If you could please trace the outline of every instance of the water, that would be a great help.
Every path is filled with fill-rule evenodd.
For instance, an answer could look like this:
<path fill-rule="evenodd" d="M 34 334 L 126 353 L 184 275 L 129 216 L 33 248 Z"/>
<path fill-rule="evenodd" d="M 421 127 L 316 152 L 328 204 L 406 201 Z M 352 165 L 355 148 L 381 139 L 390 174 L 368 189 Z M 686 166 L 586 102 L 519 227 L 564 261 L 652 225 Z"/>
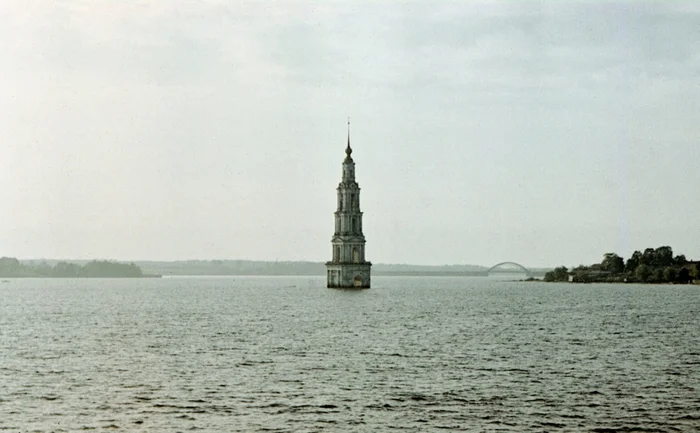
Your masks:
<path fill-rule="evenodd" d="M 240 277 L 230 278 L 115 279 L 111 280 L 16 279 L 0 285 L 0 430 L 30 432 L 97 430 L 160 432 L 191 431 L 455 431 L 700 432 L 700 286 L 578 285 L 506 282 L 487 278 L 373 278 L 373 288 L 365 291 L 326 290 L 323 279 L 312 277 Z"/>

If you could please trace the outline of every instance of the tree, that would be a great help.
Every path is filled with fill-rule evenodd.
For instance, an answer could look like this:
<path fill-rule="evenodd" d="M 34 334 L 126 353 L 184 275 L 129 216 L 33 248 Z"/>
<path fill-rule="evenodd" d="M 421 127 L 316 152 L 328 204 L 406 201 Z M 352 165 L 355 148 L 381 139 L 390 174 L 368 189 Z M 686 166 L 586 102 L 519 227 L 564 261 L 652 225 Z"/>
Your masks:
<path fill-rule="evenodd" d="M 558 281 L 568 281 L 568 270 L 566 267 L 563 266 L 555 268 L 554 272 L 556 277 Z"/>
<path fill-rule="evenodd" d="M 670 246 L 662 246 L 655 249 L 654 255 L 654 266 L 663 266 L 661 267 L 671 266 L 674 264 L 673 251 Z"/>
<path fill-rule="evenodd" d="M 128 264 L 115 262 L 94 260 L 85 264 L 81 271 L 81 276 L 86 277 L 142 277 L 143 275 L 142 271 L 138 266 L 133 263 Z"/>
<path fill-rule="evenodd" d="M 655 266 L 655 249 L 653 248 L 646 248 L 642 254 L 641 258 L 640 263 L 649 266 Z"/>
<path fill-rule="evenodd" d="M 568 269 L 563 266 L 555 268 L 553 271 L 548 271 L 545 275 L 544 280 L 550 282 L 564 282 L 568 281 Z"/>
<path fill-rule="evenodd" d="M 688 284 L 690 281 L 690 272 L 688 268 L 684 267 L 679 271 L 677 278 L 679 282 L 683 284 Z"/>
<path fill-rule="evenodd" d="M 653 279 L 652 277 L 653 282 L 657 282 L 657 283 L 665 281 L 664 280 L 664 269 L 660 268 L 656 268 L 653 272 Z"/>
<path fill-rule="evenodd" d="M 685 256 L 686 255 L 679 255 L 674 258 L 674 264 L 677 266 L 682 266 L 687 264 L 688 262 Z"/>
<path fill-rule="evenodd" d="M 26 271 L 24 266 L 20 263 L 18 259 L 9 257 L 2 257 L 0 260 L 0 276 L 5 277 L 12 277 L 23 276 Z"/>
<path fill-rule="evenodd" d="M 672 283 L 676 281 L 677 277 L 677 272 L 675 268 L 671 267 L 666 267 L 663 272 L 663 280 L 666 282 Z"/>
<path fill-rule="evenodd" d="M 0 268 L 15 268 L 21 266 L 20 262 L 17 258 L 9 257 L 4 257 L 0 258 Z"/>
<path fill-rule="evenodd" d="M 623 258 L 619 256 L 615 253 L 606 253 L 601 264 L 602 270 L 612 273 L 616 274 L 624 272 L 625 267 Z"/>
<path fill-rule="evenodd" d="M 645 264 L 641 264 L 636 268 L 635 272 L 635 276 L 638 281 L 643 282 L 647 282 L 649 278 L 651 275 L 651 270 L 649 266 Z"/>
<path fill-rule="evenodd" d="M 642 255 L 643 254 L 639 251 L 635 251 L 632 255 L 627 261 L 625 266 L 625 270 L 628 272 L 633 273 L 641 263 Z"/>
<path fill-rule="evenodd" d="M 54 267 L 51 273 L 52 277 L 69 277 L 74 278 L 80 276 L 81 267 L 73 263 L 59 262 Z"/>

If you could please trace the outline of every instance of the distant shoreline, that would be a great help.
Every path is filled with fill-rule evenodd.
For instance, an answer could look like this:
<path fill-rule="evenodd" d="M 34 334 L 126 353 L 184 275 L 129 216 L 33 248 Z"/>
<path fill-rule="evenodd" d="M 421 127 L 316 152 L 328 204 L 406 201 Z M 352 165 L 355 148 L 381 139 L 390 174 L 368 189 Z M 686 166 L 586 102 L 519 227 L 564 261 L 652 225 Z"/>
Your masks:
<path fill-rule="evenodd" d="M 15 276 L 0 276 L 0 278 L 7 279 L 107 279 L 141 279 L 164 278 L 224 278 L 247 277 L 325 277 L 325 274 L 286 274 L 282 273 L 278 274 L 264 274 L 242 273 L 240 274 L 176 274 L 154 275 L 132 276 L 40 276 L 33 275 Z M 488 277 L 489 273 L 481 273 L 477 272 L 467 273 L 427 272 L 382 272 L 371 275 L 378 277 L 466 277 L 470 278 L 477 277 Z M 543 281 L 536 278 L 534 281 Z M 529 281 L 527 280 L 518 280 L 521 281 Z"/>
<path fill-rule="evenodd" d="M 3 282 L 7 282 L 11 279 L 148 279 L 163 278 L 163 275 L 154 275 L 132 276 L 42 276 L 24 275 L 22 276 L 0 276 Z"/>
<path fill-rule="evenodd" d="M 144 261 L 125 262 L 108 260 L 81 260 L 29 259 L 2 258 L 0 265 L 0 278 L 34 277 L 39 278 L 67 277 L 72 278 L 112 277 L 137 278 L 155 278 L 175 276 L 320 276 L 326 276 L 325 262 L 300 261 L 219 260 Z M 487 277 L 491 268 L 477 265 L 420 265 L 375 263 L 372 268 L 372 276 L 419 277 Z M 530 269 L 530 276 L 543 276 L 548 269 Z"/>
<path fill-rule="evenodd" d="M 159 278 L 162 274 L 150 271 L 145 272 L 137 265 L 133 263 L 127 263 L 105 260 L 92 260 L 81 264 L 73 262 L 57 261 L 50 263 L 46 261 L 33 262 L 29 261 L 24 262 L 14 257 L 0 257 L 0 278 Z"/>

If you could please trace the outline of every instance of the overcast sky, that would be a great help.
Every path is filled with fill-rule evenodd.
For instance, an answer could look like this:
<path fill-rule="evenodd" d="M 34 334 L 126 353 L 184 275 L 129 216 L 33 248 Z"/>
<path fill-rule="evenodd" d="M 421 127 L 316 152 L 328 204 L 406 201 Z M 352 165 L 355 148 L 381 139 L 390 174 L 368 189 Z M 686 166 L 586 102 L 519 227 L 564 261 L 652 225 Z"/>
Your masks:
<path fill-rule="evenodd" d="M 491 265 L 508 259 L 528 266 L 573 265 L 598 261 L 612 250 L 626 257 L 635 249 L 668 245 L 691 258 L 700 259 L 700 2 L 393 2 L 287 2 L 67 0 L 0 0 L 0 254 L 22 258 L 201 259 L 328 260 L 349 115 L 369 261 L 388 263 Z"/>

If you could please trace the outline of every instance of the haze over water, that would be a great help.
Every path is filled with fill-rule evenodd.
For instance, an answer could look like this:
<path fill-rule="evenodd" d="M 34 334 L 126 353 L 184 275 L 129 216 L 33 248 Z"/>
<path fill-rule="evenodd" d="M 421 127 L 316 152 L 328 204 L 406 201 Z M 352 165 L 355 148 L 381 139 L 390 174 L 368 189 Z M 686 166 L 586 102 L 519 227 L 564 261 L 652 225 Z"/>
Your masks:
<path fill-rule="evenodd" d="M 191 259 L 328 260 L 348 116 L 352 118 L 351 137 L 360 188 L 368 260 L 379 263 L 491 265 L 509 260 L 531 267 L 574 266 L 598 261 L 609 251 L 628 257 L 637 249 L 669 245 L 689 258 L 700 258 L 700 205 L 694 185 L 700 185 L 700 121 L 700 1 L 536 2 L 508 1 L 235 1 L 5 0 L 0 3 L 0 183 L 0 255 L 30 259 L 187 260 Z"/>
<path fill-rule="evenodd" d="M 178 278 L 122 280 L 15 279 L 0 285 L 0 430 L 46 432 L 114 429 L 155 432 L 190 431 L 431 431 L 439 429 L 458 431 L 694 432 L 700 428 L 700 343 L 699 323 L 700 290 L 691 286 L 581 285 L 507 282 L 488 278 L 374 278 L 371 291 L 328 290 L 322 277 L 238 277 L 234 278 Z"/>

